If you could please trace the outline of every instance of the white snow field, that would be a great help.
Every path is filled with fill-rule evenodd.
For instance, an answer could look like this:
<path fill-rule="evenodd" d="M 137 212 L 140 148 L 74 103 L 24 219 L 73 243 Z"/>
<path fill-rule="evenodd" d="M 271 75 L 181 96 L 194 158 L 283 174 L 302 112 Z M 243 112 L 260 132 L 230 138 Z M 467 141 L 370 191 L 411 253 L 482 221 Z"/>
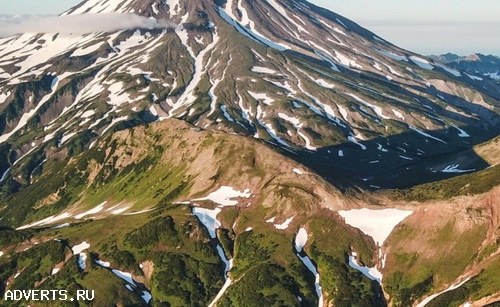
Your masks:
<path fill-rule="evenodd" d="M 407 211 L 396 209 L 387 209 L 375 210 L 363 208 L 363 209 L 344 210 L 338 211 L 338 214 L 344 218 L 346 223 L 361 230 L 365 234 L 372 237 L 378 246 L 382 246 L 385 241 L 393 230 L 395 226 L 407 217 L 411 215 L 414 211 Z"/>
<path fill-rule="evenodd" d="M 375 210 L 363 208 L 344 211 L 338 211 L 339 215 L 343 217 L 346 223 L 361 230 L 365 234 L 372 237 L 375 242 L 380 248 L 391 233 L 396 225 L 414 212 L 395 209 L 387 209 Z M 358 270 L 370 279 L 381 283 L 383 278 L 382 274 L 377 267 L 370 268 L 361 266 L 357 260 L 357 253 L 353 251 L 349 257 L 349 266 Z M 385 266 L 386 255 L 383 255 L 381 249 L 379 249 L 379 258 L 381 261 L 381 267 Z"/>
<path fill-rule="evenodd" d="M 241 192 L 236 190 L 231 187 L 227 186 L 221 186 L 218 190 L 211 193 L 207 196 L 202 198 L 194 199 L 191 201 L 199 201 L 210 200 L 222 206 L 222 207 L 229 206 L 234 206 L 238 204 L 238 200 L 233 200 L 231 199 L 241 197 L 245 198 L 249 198 L 252 194 L 249 189 L 245 189 L 245 190 Z"/>

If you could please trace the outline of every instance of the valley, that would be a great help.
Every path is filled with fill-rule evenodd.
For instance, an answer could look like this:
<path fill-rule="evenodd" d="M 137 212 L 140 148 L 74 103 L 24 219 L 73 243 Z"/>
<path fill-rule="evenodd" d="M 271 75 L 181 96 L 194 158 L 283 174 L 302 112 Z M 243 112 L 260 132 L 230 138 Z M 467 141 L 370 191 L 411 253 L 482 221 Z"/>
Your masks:
<path fill-rule="evenodd" d="M 2 306 L 268 306 L 498 306 L 500 302 L 500 173 L 499 169 L 500 85 L 496 81 L 400 48 L 346 18 L 303 0 L 220 1 L 150 0 L 87 0 L 60 15 L 65 17 L 98 14 L 119 19 L 122 13 L 149 18 L 154 28 L 126 28 L 113 32 L 20 34 L 0 39 L 0 289 Z M 4 299 L 9 290 L 95 290 L 92 301 L 19 301 Z"/>

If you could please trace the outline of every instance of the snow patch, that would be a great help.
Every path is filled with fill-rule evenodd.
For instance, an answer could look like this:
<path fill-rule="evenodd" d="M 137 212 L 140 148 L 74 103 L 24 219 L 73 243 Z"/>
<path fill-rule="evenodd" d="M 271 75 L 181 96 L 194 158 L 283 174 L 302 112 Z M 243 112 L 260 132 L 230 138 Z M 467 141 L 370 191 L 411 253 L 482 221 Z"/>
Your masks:
<path fill-rule="evenodd" d="M 408 125 L 410 129 L 418 133 L 419 134 L 432 139 L 438 141 L 442 143 L 446 144 L 448 143 L 440 139 L 422 131 L 413 126 L 409 125 Z"/>
<path fill-rule="evenodd" d="M 6 179 L 7 179 L 8 174 L 11 169 L 10 166 L 3 174 L 1 178 L 0 179 L 0 183 L 4 181 Z"/>
<path fill-rule="evenodd" d="M 378 246 L 382 246 L 395 227 L 402 221 L 413 213 L 413 211 L 407 211 L 390 208 L 390 209 L 375 210 L 365 208 L 361 209 L 356 209 L 344 211 L 338 211 L 338 214 L 344 218 L 346 223 L 361 230 L 365 234 L 372 237 Z"/>
<path fill-rule="evenodd" d="M 234 120 L 231 115 L 227 112 L 227 107 L 225 105 L 221 105 L 220 107 L 222 111 L 224 116 L 228 121 L 233 122 L 234 122 Z"/>
<path fill-rule="evenodd" d="M 150 294 L 148 291 L 142 291 L 142 295 L 141 296 L 144 301 L 148 304 L 149 304 L 152 298 L 151 292 Z"/>
<path fill-rule="evenodd" d="M 460 77 L 462 76 L 460 72 L 459 71 L 446 66 L 445 65 L 437 64 L 437 66 L 443 69 L 449 73 L 456 77 Z"/>
<path fill-rule="evenodd" d="M 459 131 L 459 132 L 458 136 L 464 138 L 469 138 L 470 136 L 466 131 L 451 123 L 447 123 L 451 126 Z"/>
<path fill-rule="evenodd" d="M 70 56 L 71 57 L 77 57 L 84 56 L 88 54 L 90 54 L 96 51 L 101 47 L 103 43 L 101 42 L 99 42 L 99 43 L 84 47 L 81 47 L 75 50 Z"/>
<path fill-rule="evenodd" d="M 387 51 L 375 49 L 377 52 L 392 59 L 394 59 L 400 61 L 408 61 L 407 57 L 405 56 L 398 55 L 394 53 Z"/>
<path fill-rule="evenodd" d="M 56 215 L 48 217 L 42 220 L 26 225 L 21 226 L 17 228 L 16 229 L 16 230 L 20 230 L 30 228 L 35 226 L 39 226 L 44 225 L 51 224 L 58 221 L 68 218 L 72 216 L 72 214 L 68 213 L 63 213 L 61 214 L 56 216 Z"/>
<path fill-rule="evenodd" d="M 335 85 L 330 83 L 323 79 L 316 79 L 314 80 L 316 84 L 320 85 L 320 86 L 328 89 L 332 89 L 336 86 Z"/>
<path fill-rule="evenodd" d="M 278 72 L 274 70 L 265 67 L 255 66 L 251 69 L 252 72 L 268 74 L 277 74 Z"/>
<path fill-rule="evenodd" d="M 459 168 L 459 164 L 455 164 L 453 165 L 449 165 L 444 168 L 441 172 L 444 173 L 461 173 L 472 172 L 476 170 L 477 169 L 472 169 L 462 170 L 457 168 Z"/>
<path fill-rule="evenodd" d="M 375 267 L 372 268 L 364 267 L 358 264 L 356 257 L 357 257 L 357 254 L 353 252 L 349 257 L 349 266 L 359 271 L 364 275 L 370 279 L 376 281 L 380 284 L 382 281 L 383 276 L 381 272 Z"/>
<path fill-rule="evenodd" d="M 116 275 L 130 284 L 135 286 L 135 283 L 132 277 L 132 275 L 131 273 L 125 272 L 115 269 L 113 269 L 112 272 Z"/>
<path fill-rule="evenodd" d="M 306 230 L 304 228 L 300 228 L 296 236 L 295 241 L 295 248 L 299 253 L 302 252 L 303 248 L 306 244 L 308 239 L 308 235 Z"/>
<path fill-rule="evenodd" d="M 394 109 L 391 109 L 395 116 L 396 116 L 400 119 L 404 121 L 405 119 L 405 118 L 402 113 Z"/>
<path fill-rule="evenodd" d="M 274 224 L 274 226 L 276 229 L 283 230 L 287 229 L 292 221 L 293 221 L 294 217 L 291 217 L 287 219 L 281 224 Z"/>
<path fill-rule="evenodd" d="M 283 113 L 278 113 L 278 116 L 288 122 L 297 127 L 300 125 L 300 120 L 298 118 L 289 116 Z"/>
<path fill-rule="evenodd" d="M 193 213 L 207 229 L 211 238 L 214 239 L 216 238 L 216 229 L 218 229 L 221 225 L 221 224 L 217 219 L 217 215 L 221 212 L 221 208 L 210 209 L 195 207 L 193 209 Z"/>
<path fill-rule="evenodd" d="M 378 145 L 377 149 L 382 152 L 388 152 L 388 150 L 384 148 L 381 144 L 377 143 L 377 147 Z"/>
<path fill-rule="evenodd" d="M 295 248 L 297 252 L 297 256 L 315 277 L 315 283 L 316 293 L 318 297 L 318 307 L 323 307 L 323 299 L 322 288 L 320 284 L 320 276 L 315 266 L 311 260 L 308 256 L 301 256 L 300 254 L 303 250 L 303 248 L 307 242 L 308 237 L 307 232 L 304 228 L 300 228 L 295 238 Z"/>
<path fill-rule="evenodd" d="M 473 80 L 478 81 L 483 81 L 484 79 L 480 77 L 472 75 L 466 73 L 467 76 Z"/>
<path fill-rule="evenodd" d="M 302 175 L 303 173 L 303 171 L 299 170 L 301 169 L 295 168 L 294 167 L 293 172 L 299 175 Z"/>
<path fill-rule="evenodd" d="M 118 215 L 121 214 L 131 208 L 129 207 L 122 207 L 124 208 L 120 208 L 112 211 L 110 212 L 114 215 Z"/>
<path fill-rule="evenodd" d="M 95 113 L 95 111 L 93 110 L 88 110 L 84 112 L 81 116 L 81 118 L 88 118 L 94 115 Z"/>
<path fill-rule="evenodd" d="M 78 263 L 79 267 L 83 270 L 86 268 L 86 264 L 87 254 L 82 252 L 83 253 L 79 253 L 78 258 Z"/>
<path fill-rule="evenodd" d="M 57 229 L 67 227 L 71 226 L 70 225 L 69 223 L 65 223 L 57 226 L 55 226 L 50 229 Z"/>
<path fill-rule="evenodd" d="M 435 298 L 444 293 L 457 289 L 470 280 L 470 276 L 469 278 L 467 278 L 463 281 L 457 284 L 451 286 L 445 290 L 436 294 L 430 296 L 425 299 L 416 306 L 417 307 L 423 307 L 425 306 L 431 301 Z"/>
<path fill-rule="evenodd" d="M 277 217 L 273 217 L 265 221 L 268 223 L 274 223 L 274 222 L 276 218 Z"/>
<path fill-rule="evenodd" d="M 98 259 L 94 261 L 99 265 L 103 267 L 109 268 L 111 264 L 109 263 L 111 262 L 105 262 L 101 260 Z"/>
<path fill-rule="evenodd" d="M 254 99 L 258 101 L 262 101 L 263 103 L 267 105 L 271 105 L 274 101 L 275 100 L 267 95 L 268 94 L 262 93 L 256 93 L 249 91 L 248 92 Z"/>
<path fill-rule="evenodd" d="M 305 148 L 312 151 L 316 151 L 317 149 L 317 148 L 311 145 L 311 142 L 309 138 L 303 133 L 299 130 L 297 130 L 298 135 L 305 141 Z"/>
<path fill-rule="evenodd" d="M 373 110 L 377 115 L 383 119 L 390 119 L 390 117 L 385 116 L 382 111 L 382 108 L 378 106 L 371 104 L 355 95 L 350 93 L 347 93 L 345 94 L 353 98 L 357 101 L 365 105 Z"/>
<path fill-rule="evenodd" d="M 362 150 L 366 150 L 367 148 L 366 146 L 356 141 L 356 140 L 355 136 L 351 135 L 349 137 L 348 135 L 348 140 L 353 143 L 361 147 Z"/>
<path fill-rule="evenodd" d="M 154 105 L 152 105 L 149 109 L 150 112 L 153 116 L 158 117 L 158 113 Z"/>
<path fill-rule="evenodd" d="M 0 96 L 0 104 L 4 103 L 6 100 L 11 94 L 12 93 L 9 92 L 5 93 L 1 93 Z"/>
<path fill-rule="evenodd" d="M 247 37 L 255 41 L 257 41 L 270 47 L 280 51 L 284 51 L 292 48 L 284 44 L 275 42 L 266 37 L 256 30 L 254 22 L 249 19 L 246 10 L 242 6 L 238 6 L 239 9 L 242 15 L 242 23 L 239 22 L 237 17 L 233 14 L 232 9 L 232 3 L 228 3 L 225 8 L 219 7 L 219 13 L 222 18 L 227 22 L 236 28 L 237 31 Z"/>
<path fill-rule="evenodd" d="M 407 160 L 413 160 L 413 158 L 401 155 L 397 155 L 401 158 Z"/>
<path fill-rule="evenodd" d="M 84 217 L 85 216 L 98 213 L 102 211 L 103 210 L 105 205 L 106 205 L 107 201 L 104 201 L 104 202 L 97 206 L 92 209 L 77 215 L 73 218 L 78 219 L 80 219 Z"/>
<path fill-rule="evenodd" d="M 58 144 L 59 147 L 63 145 L 63 144 L 67 142 L 66 141 L 70 139 L 78 133 L 79 132 L 73 132 L 69 133 L 64 133 Z"/>
<path fill-rule="evenodd" d="M 72 247 L 73 254 L 78 254 L 87 249 L 90 247 L 90 244 L 85 241 L 81 243 Z"/>
<path fill-rule="evenodd" d="M 493 73 L 485 73 L 484 76 L 486 76 L 496 80 L 500 80 L 500 70 L 499 72 Z"/>
<path fill-rule="evenodd" d="M 207 196 L 202 198 L 194 199 L 191 201 L 201 201 L 210 200 L 222 206 L 222 207 L 229 206 L 234 206 L 238 204 L 238 200 L 232 200 L 233 198 L 237 198 L 241 197 L 245 198 L 249 198 L 252 194 L 248 188 L 243 191 L 238 191 L 233 188 L 229 186 L 221 186 L 218 190 L 211 193 Z"/>
<path fill-rule="evenodd" d="M 425 59 L 422 58 L 417 56 L 410 56 L 410 59 L 417 65 L 422 68 L 430 70 L 434 69 L 434 66 L 430 64 L 430 62 Z"/>

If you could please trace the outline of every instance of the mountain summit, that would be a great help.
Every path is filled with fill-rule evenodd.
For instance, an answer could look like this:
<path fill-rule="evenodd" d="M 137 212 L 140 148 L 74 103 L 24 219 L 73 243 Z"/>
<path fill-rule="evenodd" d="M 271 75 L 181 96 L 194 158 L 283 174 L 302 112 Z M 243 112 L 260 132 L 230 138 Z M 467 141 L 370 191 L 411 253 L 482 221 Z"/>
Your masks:
<path fill-rule="evenodd" d="M 500 130 L 500 88 L 497 82 L 402 49 L 344 17 L 302 0 L 88 0 L 63 13 L 56 24 L 90 20 L 93 30 L 70 31 L 74 25 L 56 33 L 27 33 L 0 38 L 0 290 L 67 287 L 97 291 L 93 306 L 123 305 L 182 306 L 411 306 L 421 300 L 423 305 L 444 292 L 434 303 L 437 307 L 470 302 L 494 302 L 498 294 L 498 232 L 498 137 Z"/>
<path fill-rule="evenodd" d="M 178 25 L 173 29 L 131 29 L 110 33 L 93 33 L 81 35 L 25 34 L 2 39 L 1 109 L 0 120 L 1 142 L 11 149 L 3 152 L 3 172 L 27 152 L 39 150 L 50 140 L 61 145 L 68 141 L 84 138 L 83 146 L 87 147 L 115 125 L 128 126 L 170 117 L 180 118 L 201 128 L 253 136 L 270 142 L 284 149 L 320 157 L 330 173 L 337 169 L 356 174 L 356 178 L 374 177 L 372 185 L 390 187 L 413 184 L 399 178 L 387 181 L 385 171 L 416 164 L 436 155 L 464 149 L 497 135 L 500 128 L 497 85 L 487 81 L 479 83 L 474 77 L 394 46 L 348 19 L 304 1 L 156 1 L 85 1 L 62 15 L 131 13 L 157 20 L 168 20 Z M 340 163 L 333 162 L 342 152 L 346 159 Z M 32 134 L 31 139 L 22 141 L 22 134 Z M 359 163 L 365 164 L 360 173 Z"/>

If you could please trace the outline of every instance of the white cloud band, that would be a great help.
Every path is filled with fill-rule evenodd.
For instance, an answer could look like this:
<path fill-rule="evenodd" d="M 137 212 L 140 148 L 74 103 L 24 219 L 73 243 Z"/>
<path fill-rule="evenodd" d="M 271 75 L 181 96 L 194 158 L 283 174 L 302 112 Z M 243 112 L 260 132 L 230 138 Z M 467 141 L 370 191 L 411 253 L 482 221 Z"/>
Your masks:
<path fill-rule="evenodd" d="M 144 29 L 158 29 L 171 28 L 177 26 L 173 23 L 166 20 L 158 20 L 134 14 L 82 14 L 84 15 L 56 16 L 27 16 L 5 17 L 0 17 L 0 37 L 5 37 L 23 33 L 47 33 L 82 34 L 94 32 L 111 32 L 120 30 L 135 29 L 139 28 Z"/>

